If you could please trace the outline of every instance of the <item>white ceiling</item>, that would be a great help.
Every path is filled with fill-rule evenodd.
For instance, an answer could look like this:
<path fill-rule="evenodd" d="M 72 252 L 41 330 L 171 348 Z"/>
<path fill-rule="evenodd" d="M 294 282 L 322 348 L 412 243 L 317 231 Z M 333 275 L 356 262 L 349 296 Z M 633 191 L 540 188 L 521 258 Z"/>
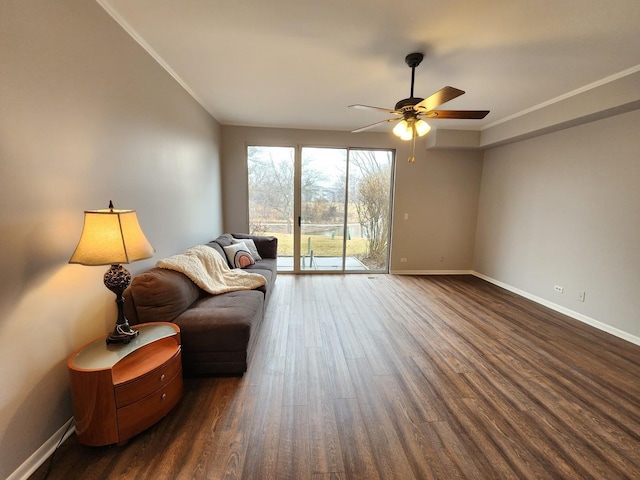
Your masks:
<path fill-rule="evenodd" d="M 488 109 L 492 112 L 483 120 L 436 120 L 437 127 L 479 129 L 500 123 L 529 110 L 603 81 L 640 64 L 640 0 L 323 0 L 179 0 L 97 0 L 130 33 L 223 125 L 286 127 L 348 131 L 389 117 L 381 113 L 346 108 L 355 103 L 392 108 L 398 100 L 409 97 L 411 73 L 403 58 L 413 51 L 423 52 L 426 58 L 416 70 L 414 96 L 425 97 L 448 84 L 468 93 L 442 106 L 448 109 Z"/>

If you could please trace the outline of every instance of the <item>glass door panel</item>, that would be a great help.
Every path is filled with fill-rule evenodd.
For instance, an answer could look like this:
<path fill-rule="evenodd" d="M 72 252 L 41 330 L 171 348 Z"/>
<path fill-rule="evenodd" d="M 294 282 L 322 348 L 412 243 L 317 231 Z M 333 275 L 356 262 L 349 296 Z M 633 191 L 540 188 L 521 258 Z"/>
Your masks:
<path fill-rule="evenodd" d="M 346 270 L 365 269 L 369 271 L 388 272 L 388 267 L 391 205 L 392 201 L 393 169 L 393 150 L 369 150 L 349 149 L 348 173 L 349 197 L 347 212 L 347 239 L 345 256 L 347 260 Z"/>
<path fill-rule="evenodd" d="M 319 148 L 303 147 L 301 151 L 299 236 L 300 250 L 299 267 L 301 271 L 332 271 L 344 269 L 344 250 L 347 159 L 347 150 L 336 148 Z"/>
<path fill-rule="evenodd" d="M 294 191 L 295 147 L 248 146 L 247 151 L 248 184 L 249 224 L 249 233 L 259 235 L 272 235 L 278 237 L 278 271 L 293 271 L 294 239 Z"/>

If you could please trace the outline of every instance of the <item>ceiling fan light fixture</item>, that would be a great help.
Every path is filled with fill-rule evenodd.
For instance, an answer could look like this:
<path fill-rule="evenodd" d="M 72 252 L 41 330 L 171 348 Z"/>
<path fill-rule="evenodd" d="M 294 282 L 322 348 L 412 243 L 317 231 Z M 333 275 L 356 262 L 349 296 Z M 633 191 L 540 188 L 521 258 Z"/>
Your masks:
<path fill-rule="evenodd" d="M 413 131 L 411 128 L 407 128 L 407 129 L 400 137 L 401 140 L 405 141 L 409 141 L 413 139 L 414 137 Z"/>
<path fill-rule="evenodd" d="M 431 129 L 430 125 L 422 119 L 417 119 L 411 118 L 402 120 L 393 128 L 393 133 L 401 139 L 405 141 L 412 140 L 416 136 L 422 137 L 428 133 Z"/>
<path fill-rule="evenodd" d="M 394 134 L 404 141 L 409 141 L 413 139 L 416 134 L 415 119 L 411 118 L 407 119 L 404 119 L 399 122 L 393 130 Z"/>
<path fill-rule="evenodd" d="M 415 129 L 419 137 L 420 136 L 421 137 L 425 135 L 431 130 L 431 126 L 428 123 L 421 119 L 419 119 L 415 124 Z"/>
<path fill-rule="evenodd" d="M 403 119 L 393 128 L 393 133 L 404 140 L 406 138 L 402 138 L 408 134 L 406 133 L 412 134 L 411 129 L 407 121 Z M 412 137 L 410 137 L 406 140 L 408 140 Z"/>

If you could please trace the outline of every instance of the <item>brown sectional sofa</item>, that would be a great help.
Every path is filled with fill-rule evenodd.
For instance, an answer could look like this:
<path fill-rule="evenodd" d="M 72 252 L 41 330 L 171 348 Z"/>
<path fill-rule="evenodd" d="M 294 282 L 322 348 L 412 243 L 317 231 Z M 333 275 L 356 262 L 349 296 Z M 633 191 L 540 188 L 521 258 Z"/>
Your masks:
<path fill-rule="evenodd" d="M 213 296 L 201 289 L 185 275 L 173 270 L 153 268 L 136 276 L 125 293 L 125 314 L 131 324 L 158 321 L 174 322 L 180 327 L 183 353 L 183 369 L 186 374 L 229 375 L 241 375 L 247 370 L 248 360 L 255 344 L 267 301 L 274 286 L 277 274 L 277 238 L 273 237 L 238 234 L 225 234 L 206 244 L 216 250 L 226 259 L 223 247 L 232 244 L 232 238 L 253 240 L 262 259 L 245 269 L 264 276 L 267 284 L 255 290 L 234 291 Z"/>

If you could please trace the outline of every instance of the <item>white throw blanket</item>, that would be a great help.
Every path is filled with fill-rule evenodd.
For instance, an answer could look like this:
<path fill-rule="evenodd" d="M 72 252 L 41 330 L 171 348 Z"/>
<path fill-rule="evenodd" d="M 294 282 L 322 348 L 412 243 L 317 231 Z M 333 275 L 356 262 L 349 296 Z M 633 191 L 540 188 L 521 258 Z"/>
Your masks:
<path fill-rule="evenodd" d="M 157 266 L 161 268 L 173 270 L 183 273 L 202 289 L 212 294 L 219 294 L 232 291 L 255 289 L 267 283 L 264 276 L 238 269 L 230 269 L 227 263 L 215 249 L 205 245 L 198 245 L 188 249 L 182 254 L 175 255 L 158 261 Z"/>

